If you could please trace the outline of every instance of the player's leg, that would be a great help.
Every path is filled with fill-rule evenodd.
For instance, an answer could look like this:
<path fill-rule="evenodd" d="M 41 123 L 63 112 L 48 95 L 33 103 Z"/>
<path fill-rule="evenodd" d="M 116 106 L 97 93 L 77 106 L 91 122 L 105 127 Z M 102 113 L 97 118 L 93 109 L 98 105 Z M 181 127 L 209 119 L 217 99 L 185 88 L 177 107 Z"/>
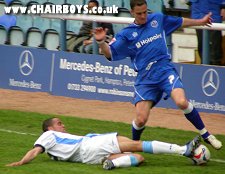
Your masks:
<path fill-rule="evenodd" d="M 165 90 L 168 95 L 170 94 L 176 105 L 182 110 L 183 110 L 185 116 L 199 131 L 203 139 L 208 143 L 212 145 L 215 149 L 219 149 L 222 147 L 222 143 L 218 140 L 214 137 L 216 136 L 210 135 L 210 134 L 205 127 L 205 126 L 200 116 L 198 111 L 196 109 L 191 103 L 187 101 L 183 87 L 182 83 L 179 77 L 176 73 L 177 72 L 171 72 L 169 73 L 168 74 L 168 82 L 165 80 L 164 84 L 163 82 L 164 88 Z"/>
<path fill-rule="evenodd" d="M 117 136 L 117 138 L 119 146 L 121 153 L 117 154 L 113 154 L 108 157 L 103 163 L 103 168 L 107 170 L 110 170 L 114 168 L 123 167 L 137 166 L 138 165 L 145 160 L 144 159 L 140 154 L 126 153 L 129 152 L 143 152 L 153 154 L 177 154 L 192 158 L 194 150 L 199 146 L 200 141 L 199 137 L 195 137 L 192 141 L 188 142 L 186 145 L 182 146 L 175 144 L 157 141 L 135 141 L 123 136 Z"/>
<path fill-rule="evenodd" d="M 120 136 L 117 137 L 119 146 L 121 153 L 128 152 L 143 152 L 153 154 L 178 154 L 190 157 L 194 149 L 198 146 L 200 141 L 199 137 L 195 137 L 192 141 L 188 142 L 186 145 L 182 146 L 175 144 L 157 141 L 134 141 L 126 137 Z"/>
<path fill-rule="evenodd" d="M 156 104 L 158 103 L 162 96 L 162 91 L 155 85 L 151 85 L 151 83 L 147 85 L 135 85 L 135 95 L 134 100 L 136 111 L 136 117 L 134 121 L 132 123 L 132 139 L 135 140 L 140 140 L 141 135 L 145 127 L 145 125 L 148 120 L 151 108 Z"/>
<path fill-rule="evenodd" d="M 150 110 L 152 106 L 152 102 L 150 101 L 141 101 L 137 103 L 135 107 L 136 109 L 136 118 L 133 120 L 132 125 L 132 139 L 135 140 L 140 140 L 141 135 L 144 129 L 145 129 L 145 125 L 148 119 L 150 112 Z"/>
<path fill-rule="evenodd" d="M 206 130 L 203 132 L 200 131 L 206 128 L 198 112 L 193 106 L 190 102 L 188 102 L 185 96 L 185 93 L 183 89 L 181 88 L 174 88 L 171 93 L 171 97 L 174 101 L 177 106 L 182 110 L 183 110 L 185 117 L 199 130 L 201 134 L 204 139 L 209 136 L 209 132 Z"/>
<path fill-rule="evenodd" d="M 133 153 L 123 153 L 119 154 L 113 154 L 108 157 L 103 163 L 103 168 L 107 170 L 111 170 L 115 168 L 128 167 L 137 166 L 144 161 L 144 157 L 142 155 Z"/>

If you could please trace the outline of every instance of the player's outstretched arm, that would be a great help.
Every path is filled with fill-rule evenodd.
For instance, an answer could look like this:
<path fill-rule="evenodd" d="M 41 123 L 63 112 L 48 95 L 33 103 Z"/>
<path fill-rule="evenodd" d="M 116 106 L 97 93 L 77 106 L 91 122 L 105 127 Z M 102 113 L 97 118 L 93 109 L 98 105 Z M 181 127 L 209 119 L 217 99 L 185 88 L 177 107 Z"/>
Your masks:
<path fill-rule="evenodd" d="M 24 164 L 28 163 L 34 159 L 38 154 L 42 153 L 43 149 L 40 147 L 36 147 L 34 148 L 26 153 L 26 154 L 20 161 L 11 163 L 6 165 L 7 166 L 20 166 Z"/>
<path fill-rule="evenodd" d="M 210 27 L 212 23 L 212 19 L 211 17 L 212 13 L 211 12 L 209 13 L 202 18 L 201 19 L 197 19 L 183 18 L 183 22 L 182 27 L 195 26 L 205 26 L 205 25 Z"/>

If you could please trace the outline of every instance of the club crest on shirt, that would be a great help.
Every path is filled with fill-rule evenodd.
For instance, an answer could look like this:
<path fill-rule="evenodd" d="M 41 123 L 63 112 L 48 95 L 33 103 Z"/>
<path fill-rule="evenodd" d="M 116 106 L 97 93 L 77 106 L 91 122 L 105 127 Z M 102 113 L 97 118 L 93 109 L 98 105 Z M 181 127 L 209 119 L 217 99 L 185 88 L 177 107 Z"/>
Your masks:
<path fill-rule="evenodd" d="M 153 28 L 157 28 L 158 26 L 158 22 L 155 20 L 154 19 L 151 23 L 151 25 Z"/>
<path fill-rule="evenodd" d="M 133 32 L 132 35 L 134 38 L 138 36 L 138 33 L 137 32 Z"/>

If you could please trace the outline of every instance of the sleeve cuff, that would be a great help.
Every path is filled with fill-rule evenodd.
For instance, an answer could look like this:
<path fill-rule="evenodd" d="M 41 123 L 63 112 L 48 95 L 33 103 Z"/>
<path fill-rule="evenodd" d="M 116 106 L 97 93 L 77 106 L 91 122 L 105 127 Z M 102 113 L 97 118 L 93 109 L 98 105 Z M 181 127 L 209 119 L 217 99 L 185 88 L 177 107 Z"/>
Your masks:
<path fill-rule="evenodd" d="M 45 152 L 45 148 L 41 145 L 39 144 L 35 144 L 34 147 L 41 147 L 42 148 L 42 152 L 40 153 L 44 153 Z"/>

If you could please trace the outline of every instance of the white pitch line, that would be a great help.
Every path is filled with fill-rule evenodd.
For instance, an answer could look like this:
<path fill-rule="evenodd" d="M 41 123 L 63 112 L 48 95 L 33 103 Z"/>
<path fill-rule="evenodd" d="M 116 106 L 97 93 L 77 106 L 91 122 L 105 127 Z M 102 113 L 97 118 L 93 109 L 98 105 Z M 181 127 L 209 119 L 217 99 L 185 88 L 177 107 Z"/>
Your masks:
<path fill-rule="evenodd" d="M 210 161 L 220 163 L 225 163 L 225 160 L 219 159 L 215 159 L 211 158 Z M 181 155 L 175 154 L 165 154 L 163 155 L 174 156 L 179 156 Z M 182 157 L 187 158 L 185 156 Z"/>
<path fill-rule="evenodd" d="M 225 160 L 217 159 L 210 159 L 210 161 L 221 163 L 225 163 Z"/>
<path fill-rule="evenodd" d="M 36 134 L 28 133 L 15 131 L 4 129 L 0 129 L 0 131 L 5 132 L 18 134 L 23 135 L 27 135 L 38 136 Z"/>

